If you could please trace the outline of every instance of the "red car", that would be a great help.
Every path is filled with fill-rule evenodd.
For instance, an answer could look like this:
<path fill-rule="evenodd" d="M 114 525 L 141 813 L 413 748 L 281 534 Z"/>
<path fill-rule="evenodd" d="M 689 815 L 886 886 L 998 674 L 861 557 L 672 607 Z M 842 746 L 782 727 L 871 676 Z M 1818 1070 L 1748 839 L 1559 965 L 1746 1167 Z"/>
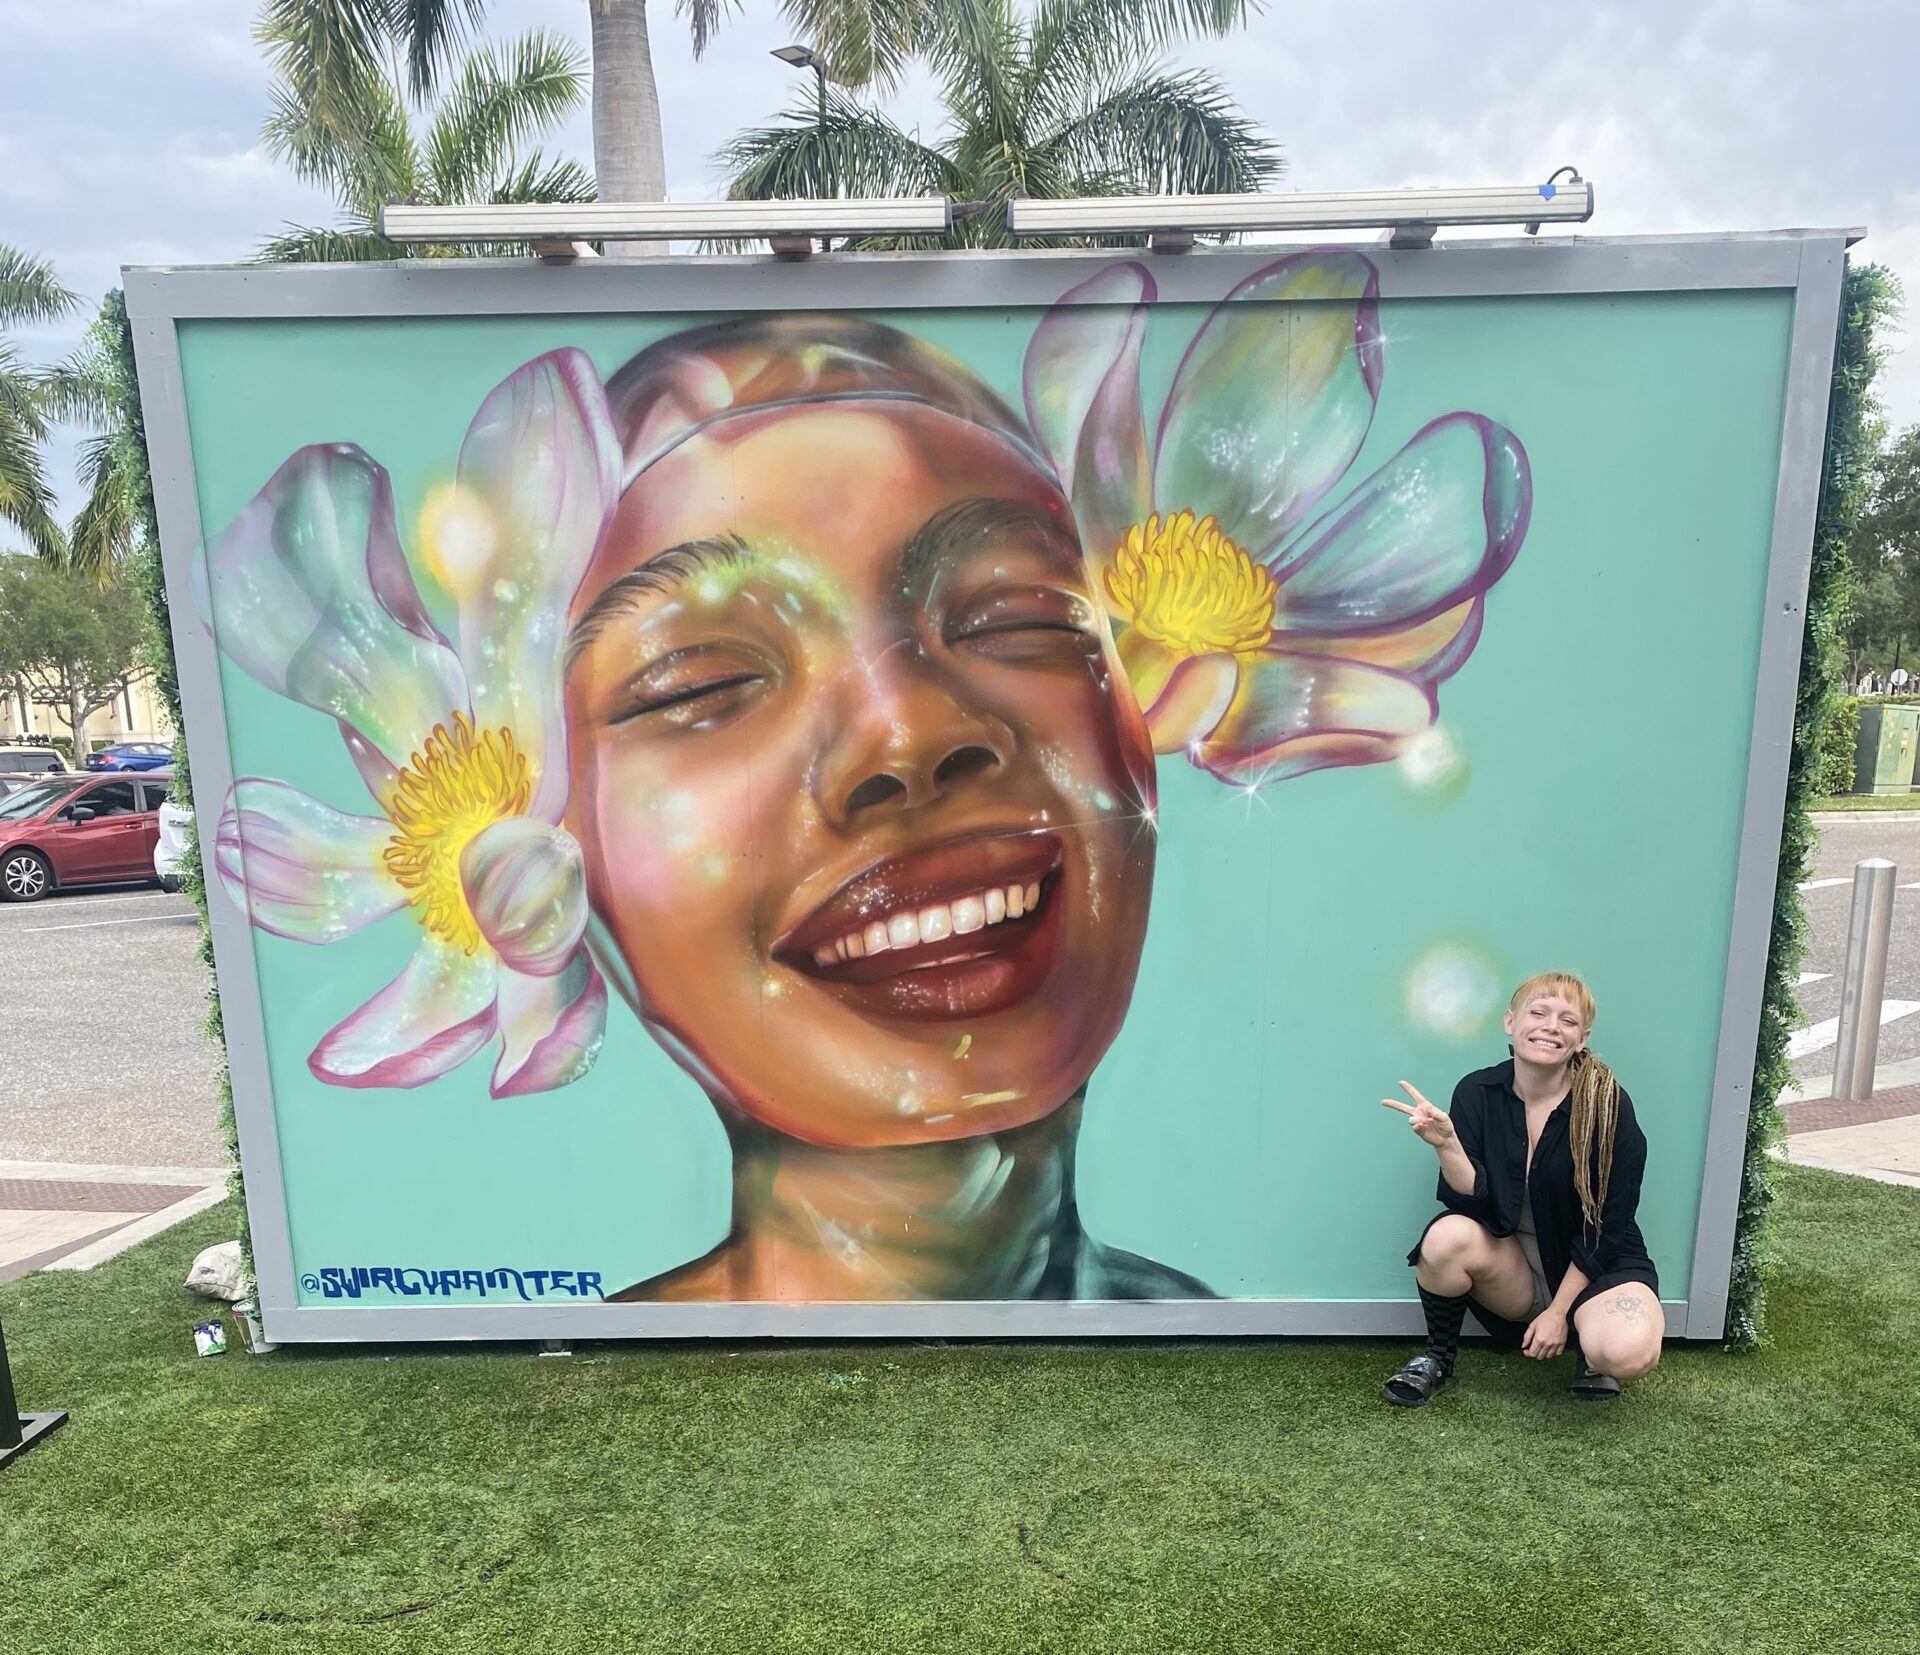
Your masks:
<path fill-rule="evenodd" d="M 158 810 L 172 779 L 170 770 L 129 775 L 69 774 L 47 776 L 0 798 L 0 900 L 34 901 L 54 890 L 80 885 L 154 879 L 154 849 L 159 835 Z"/>

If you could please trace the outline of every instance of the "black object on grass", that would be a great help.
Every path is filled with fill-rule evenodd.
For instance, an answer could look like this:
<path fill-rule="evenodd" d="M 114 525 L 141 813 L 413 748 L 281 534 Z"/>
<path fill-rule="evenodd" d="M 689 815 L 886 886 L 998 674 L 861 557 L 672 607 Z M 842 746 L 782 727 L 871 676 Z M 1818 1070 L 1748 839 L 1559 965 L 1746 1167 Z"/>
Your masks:
<path fill-rule="evenodd" d="M 0 1329 L 0 1468 L 4 1467 L 67 1421 L 68 1415 L 63 1411 L 22 1415 L 18 1411 L 4 1340 L 4 1332 Z"/>

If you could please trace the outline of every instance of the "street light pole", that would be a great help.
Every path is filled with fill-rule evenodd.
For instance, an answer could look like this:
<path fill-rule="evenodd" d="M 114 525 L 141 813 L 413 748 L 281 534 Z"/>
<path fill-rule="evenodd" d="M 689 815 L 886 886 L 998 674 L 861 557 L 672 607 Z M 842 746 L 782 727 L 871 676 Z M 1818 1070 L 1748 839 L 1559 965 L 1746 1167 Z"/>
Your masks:
<path fill-rule="evenodd" d="M 816 138 L 819 143 L 826 173 L 824 194 L 831 198 L 838 194 L 832 175 L 831 153 L 826 144 L 827 78 L 823 64 L 810 47 L 796 44 L 774 49 L 770 53 L 794 69 L 809 69 L 816 75 Z M 831 242 L 823 239 L 823 251 L 831 251 Z"/>

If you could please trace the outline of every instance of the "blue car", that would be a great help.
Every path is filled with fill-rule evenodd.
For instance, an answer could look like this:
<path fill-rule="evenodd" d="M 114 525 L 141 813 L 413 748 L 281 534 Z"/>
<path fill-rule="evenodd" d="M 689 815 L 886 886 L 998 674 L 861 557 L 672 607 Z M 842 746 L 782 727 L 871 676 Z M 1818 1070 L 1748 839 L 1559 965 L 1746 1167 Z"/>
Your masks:
<path fill-rule="evenodd" d="M 90 771 L 148 771 L 172 763 L 172 752 L 170 746 L 147 742 L 135 742 L 115 745 L 89 755 L 85 767 Z"/>

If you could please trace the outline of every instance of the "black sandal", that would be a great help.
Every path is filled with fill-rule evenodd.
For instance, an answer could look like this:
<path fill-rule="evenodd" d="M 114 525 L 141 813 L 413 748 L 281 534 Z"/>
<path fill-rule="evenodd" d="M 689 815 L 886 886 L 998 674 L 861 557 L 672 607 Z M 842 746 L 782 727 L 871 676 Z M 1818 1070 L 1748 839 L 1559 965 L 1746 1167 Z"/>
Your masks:
<path fill-rule="evenodd" d="M 1621 1392 L 1621 1383 L 1617 1378 L 1597 1372 L 1588 1365 L 1583 1354 L 1576 1351 L 1574 1372 L 1571 1384 L 1571 1394 L 1577 1400 L 1589 1402 L 1602 1402 L 1618 1397 Z"/>
<path fill-rule="evenodd" d="M 1451 1383 L 1452 1376 L 1432 1356 L 1423 1353 L 1410 1360 L 1384 1385 L 1383 1394 L 1388 1402 L 1400 1407 L 1417 1407 L 1426 1405 L 1436 1393 Z"/>

